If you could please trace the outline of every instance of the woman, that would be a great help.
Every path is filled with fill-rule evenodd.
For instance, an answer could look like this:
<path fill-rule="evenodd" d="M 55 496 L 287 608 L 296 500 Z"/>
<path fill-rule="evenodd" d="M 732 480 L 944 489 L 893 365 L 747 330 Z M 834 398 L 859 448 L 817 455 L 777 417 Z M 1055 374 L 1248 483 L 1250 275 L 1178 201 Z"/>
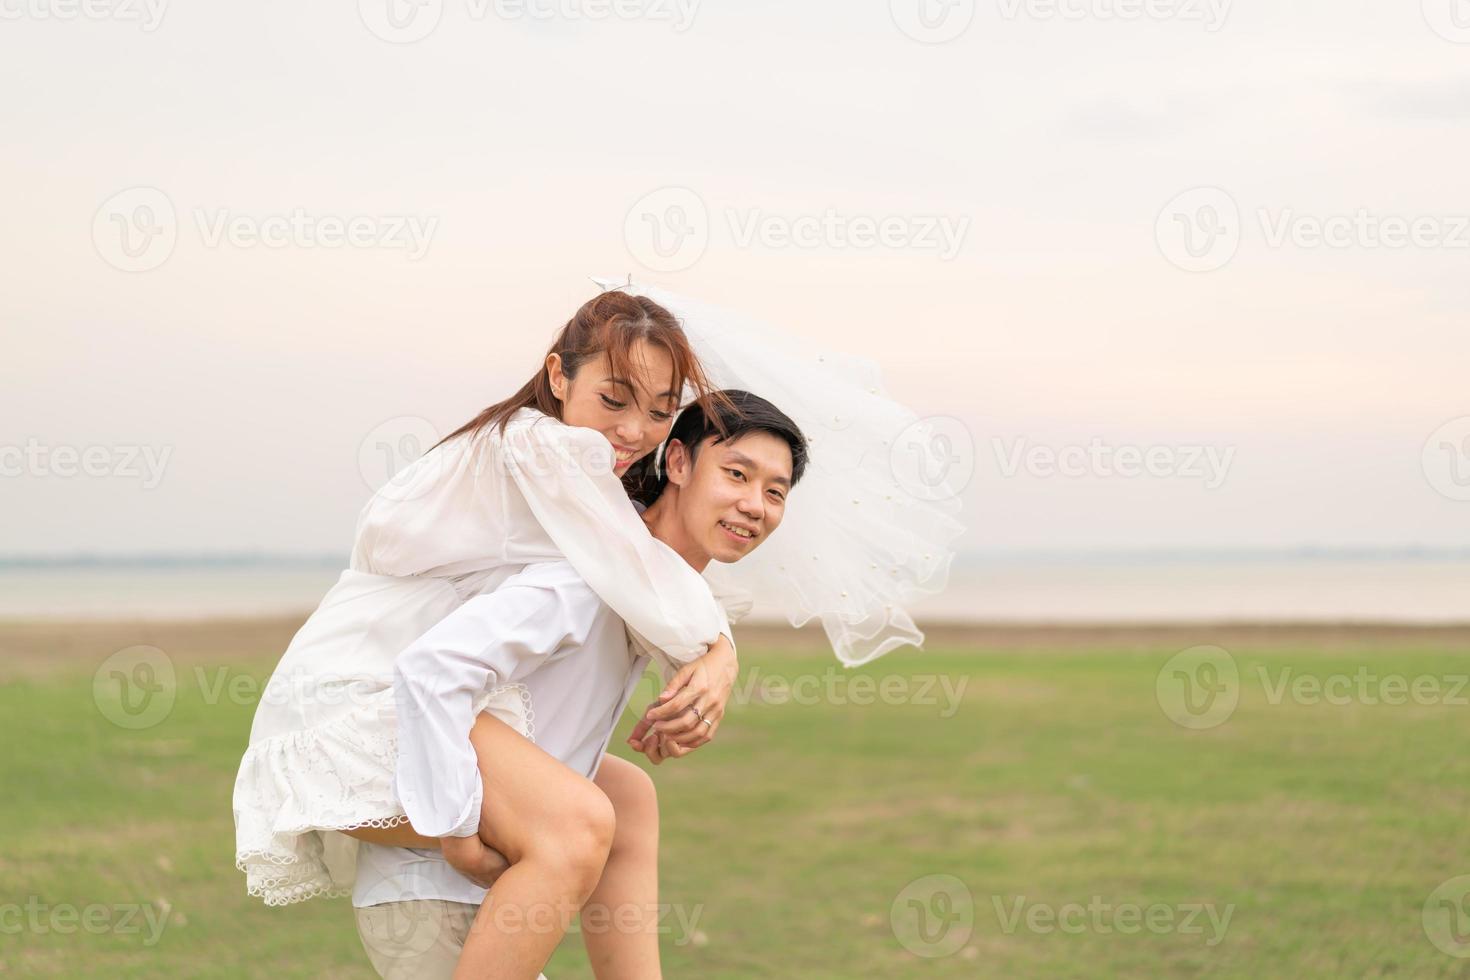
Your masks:
<path fill-rule="evenodd" d="M 393 770 L 392 671 L 394 658 L 409 643 L 471 596 L 493 588 L 527 564 L 565 557 L 643 642 L 671 680 L 678 666 L 691 665 L 664 694 L 692 684 L 716 725 L 736 670 L 728 620 L 703 578 L 649 535 L 625 493 L 648 478 L 649 455 L 667 433 L 688 385 L 701 397 L 711 390 L 677 320 L 652 300 L 609 290 L 585 304 L 559 333 L 539 373 L 510 398 L 487 408 L 375 494 L 360 516 L 350 567 L 292 641 L 261 700 L 234 790 L 238 867 L 246 872 L 248 892 L 278 906 L 350 889 L 354 845 L 339 834 L 397 827 L 406 820 L 384 774 Z M 493 691 L 485 708 L 525 736 L 532 730 L 519 690 Z M 631 764 L 615 760 L 608 779 L 626 777 Z"/>

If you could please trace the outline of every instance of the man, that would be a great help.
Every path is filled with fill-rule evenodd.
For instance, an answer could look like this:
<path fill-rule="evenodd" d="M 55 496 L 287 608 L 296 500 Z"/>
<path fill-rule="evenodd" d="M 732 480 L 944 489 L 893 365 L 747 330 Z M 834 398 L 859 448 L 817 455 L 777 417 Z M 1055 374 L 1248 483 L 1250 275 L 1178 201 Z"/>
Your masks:
<path fill-rule="evenodd" d="M 397 788 L 415 833 L 440 839 L 440 850 L 361 844 L 353 901 L 364 946 L 380 974 L 389 978 L 448 977 L 457 966 L 474 976 L 533 976 L 554 951 L 575 911 L 584 910 L 583 936 L 598 976 L 657 977 L 658 951 L 652 918 L 633 929 L 607 927 L 613 912 L 657 917 L 657 810 L 648 776 L 630 764 L 603 753 L 649 658 L 629 648 L 625 626 L 565 561 L 530 566 L 490 593 L 472 599 L 405 650 L 395 666 L 399 740 Z M 780 526 L 786 499 L 806 466 L 806 440 L 793 422 L 766 400 L 742 391 L 726 391 L 733 410 L 691 405 L 677 420 L 664 447 L 664 472 L 656 497 L 642 515 L 651 533 L 701 572 L 712 561 L 733 562 L 749 554 Z M 476 708 L 489 689 L 518 688 L 531 709 L 534 743 Z M 663 738 L 702 729 L 706 741 L 720 720 L 680 698 L 677 718 L 661 720 L 645 747 L 658 762 Z M 585 918 L 591 909 L 603 912 L 600 929 Z M 511 865 L 498 874 L 497 850 Z"/>

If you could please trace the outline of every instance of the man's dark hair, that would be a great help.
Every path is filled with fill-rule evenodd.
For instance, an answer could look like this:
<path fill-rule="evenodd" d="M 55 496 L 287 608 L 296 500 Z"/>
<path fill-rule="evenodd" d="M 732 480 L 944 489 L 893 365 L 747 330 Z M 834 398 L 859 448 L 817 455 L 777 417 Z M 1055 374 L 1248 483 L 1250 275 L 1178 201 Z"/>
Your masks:
<path fill-rule="evenodd" d="M 645 481 L 633 498 L 649 505 L 662 493 L 667 483 L 667 451 L 671 441 L 678 440 L 686 447 L 692 466 L 704 441 L 713 435 L 717 441 L 731 442 L 752 431 L 766 432 L 786 442 L 792 455 L 792 487 L 799 482 L 804 472 L 808 456 L 807 440 L 795 422 L 768 400 L 747 391 L 735 389 L 725 389 L 717 393 L 724 398 L 697 400 L 685 408 L 675 421 L 661 449 L 657 480 Z"/>

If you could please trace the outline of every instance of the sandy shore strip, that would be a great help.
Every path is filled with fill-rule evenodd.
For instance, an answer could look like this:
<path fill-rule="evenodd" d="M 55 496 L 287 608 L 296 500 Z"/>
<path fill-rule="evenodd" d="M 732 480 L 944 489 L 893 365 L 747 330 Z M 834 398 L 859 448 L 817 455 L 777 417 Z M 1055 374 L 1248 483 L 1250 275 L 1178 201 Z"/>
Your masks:
<path fill-rule="evenodd" d="M 926 653 L 979 655 L 998 651 L 1071 652 L 1090 649 L 1166 649 L 1213 643 L 1235 651 L 1288 646 L 1350 650 L 1378 646 L 1418 645 L 1470 649 L 1470 623 L 1421 625 L 1376 623 L 1208 623 L 1162 624 L 926 623 Z M 0 620 L 0 679 L 85 669 L 132 645 L 159 647 L 178 663 L 260 662 L 267 668 L 279 658 L 306 615 L 252 618 L 157 621 L 84 621 L 72 622 Z M 812 653 L 828 649 L 825 633 L 815 624 L 799 629 L 761 624 L 736 627 L 736 640 L 744 649 Z M 887 659 L 902 658 L 909 650 L 894 651 Z"/>

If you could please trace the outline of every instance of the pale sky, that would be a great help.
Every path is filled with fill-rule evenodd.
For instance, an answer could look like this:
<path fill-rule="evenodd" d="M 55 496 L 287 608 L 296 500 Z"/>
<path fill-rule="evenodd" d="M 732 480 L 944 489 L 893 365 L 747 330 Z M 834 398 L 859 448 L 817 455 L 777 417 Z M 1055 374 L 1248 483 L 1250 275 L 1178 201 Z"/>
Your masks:
<path fill-rule="evenodd" d="M 69 0 L 0 0 L 0 174 L 5 216 L 0 241 L 0 468 L 22 447 L 104 448 L 112 469 L 93 477 L 26 462 L 0 476 L 0 553 L 248 550 L 345 552 L 367 491 L 359 450 L 385 421 L 412 415 L 445 432 L 530 377 L 553 333 L 592 292 L 589 275 L 626 275 L 763 317 L 822 346 L 879 361 L 891 393 L 920 413 L 962 419 L 976 448 L 963 516 L 966 550 L 1469 545 L 1470 477 L 1470 422 L 1430 435 L 1470 413 L 1470 195 L 1470 10 L 1452 20 L 1454 0 L 1148 0 L 1169 18 L 1118 20 L 1119 0 L 1061 0 L 1064 18 L 1043 0 L 927 1 L 928 29 L 907 0 L 804 4 L 723 0 L 617 0 L 643 18 L 595 17 L 569 0 L 525 4 L 443 0 L 435 28 L 412 44 L 387 41 L 382 2 L 211 4 L 88 0 L 108 17 L 69 16 Z M 1033 450 L 1078 455 L 1088 447 L 1177 447 L 1167 466 L 1229 460 L 1222 472 L 1069 476 L 1014 462 Z M 374 246 L 329 248 L 293 237 L 279 248 L 213 236 L 223 222 L 299 214 L 318 224 L 367 217 Z M 172 251 L 143 271 L 128 271 L 117 215 L 144 222 L 159 193 L 174 211 Z M 1228 201 L 1235 254 L 1190 255 L 1170 202 L 1195 188 L 1188 214 Z M 702 253 L 661 263 L 638 233 L 653 205 L 694 200 L 704 213 L 653 213 L 708 240 Z M 1427 244 L 1374 248 L 1383 221 L 1423 224 Z M 902 242 L 859 247 L 845 229 L 897 218 Z M 1311 227 L 1362 212 L 1342 246 L 1311 243 Z M 782 244 L 779 232 L 825 216 L 839 228 L 803 245 Z M 963 229 L 950 256 L 923 228 Z M 393 230 L 398 217 L 427 233 L 417 244 Z M 166 462 L 150 486 L 144 449 Z"/>

